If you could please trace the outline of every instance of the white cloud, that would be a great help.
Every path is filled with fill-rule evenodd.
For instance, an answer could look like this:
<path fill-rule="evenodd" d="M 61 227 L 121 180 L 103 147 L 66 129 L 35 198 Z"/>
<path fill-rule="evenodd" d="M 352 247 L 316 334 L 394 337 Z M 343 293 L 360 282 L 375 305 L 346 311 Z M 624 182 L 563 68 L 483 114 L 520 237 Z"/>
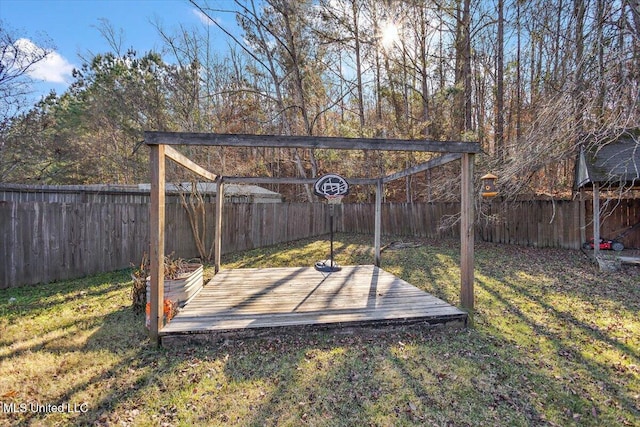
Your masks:
<path fill-rule="evenodd" d="M 201 22 L 202 23 L 206 25 L 210 25 L 214 24 L 214 22 L 212 18 L 211 18 L 201 11 L 197 9 L 192 9 L 192 10 L 194 14 Z"/>
<path fill-rule="evenodd" d="M 57 52 L 51 51 L 46 56 L 29 67 L 27 74 L 34 79 L 52 83 L 69 83 L 74 66 Z M 46 52 L 41 48 L 29 40 L 23 38 L 16 41 L 14 46 L 22 55 L 23 66 L 42 56 Z"/>

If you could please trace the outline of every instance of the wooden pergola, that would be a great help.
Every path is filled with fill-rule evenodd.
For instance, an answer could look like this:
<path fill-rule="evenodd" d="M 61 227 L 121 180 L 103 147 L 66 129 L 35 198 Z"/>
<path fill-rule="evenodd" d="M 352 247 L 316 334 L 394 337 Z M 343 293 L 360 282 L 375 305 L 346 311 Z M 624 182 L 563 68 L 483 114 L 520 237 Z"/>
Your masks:
<path fill-rule="evenodd" d="M 272 183 L 295 184 L 313 184 L 317 178 L 219 176 L 198 165 L 171 147 L 175 145 L 200 146 L 289 148 L 348 150 L 405 151 L 443 153 L 438 157 L 392 174 L 375 178 L 362 178 L 346 177 L 349 184 L 376 185 L 374 247 L 376 267 L 380 265 L 382 196 L 384 184 L 455 161 L 461 160 L 461 227 L 460 231 L 461 245 L 461 287 L 460 298 L 462 307 L 471 311 L 474 306 L 474 237 L 473 168 L 475 154 L 480 152 L 480 144 L 471 142 L 328 137 L 256 135 L 168 132 L 148 132 L 144 134 L 146 143 L 150 148 L 151 182 L 150 241 L 150 273 L 151 289 L 150 338 L 159 345 L 163 313 L 165 226 L 165 164 L 167 158 L 208 180 L 216 182 L 217 186 L 214 252 L 215 273 L 219 272 L 221 248 L 224 183 L 242 183 L 263 184 Z"/>

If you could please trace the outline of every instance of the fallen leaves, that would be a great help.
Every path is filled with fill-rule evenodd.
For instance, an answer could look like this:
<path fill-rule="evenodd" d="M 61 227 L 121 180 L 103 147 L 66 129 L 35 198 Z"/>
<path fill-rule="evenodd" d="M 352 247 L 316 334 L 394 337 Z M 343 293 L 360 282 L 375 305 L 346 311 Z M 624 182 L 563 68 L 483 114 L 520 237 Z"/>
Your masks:
<path fill-rule="evenodd" d="M 2 398 L 5 399 L 12 399 L 18 396 L 18 392 L 15 390 L 9 390 L 1 395 Z"/>

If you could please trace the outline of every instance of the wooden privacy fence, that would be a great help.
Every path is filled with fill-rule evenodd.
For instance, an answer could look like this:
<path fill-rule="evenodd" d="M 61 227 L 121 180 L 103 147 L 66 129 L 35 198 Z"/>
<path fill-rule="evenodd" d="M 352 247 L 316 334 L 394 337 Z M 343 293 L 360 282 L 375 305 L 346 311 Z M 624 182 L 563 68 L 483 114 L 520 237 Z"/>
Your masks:
<path fill-rule="evenodd" d="M 478 232 L 481 239 L 489 242 L 513 244 L 537 247 L 550 247 L 570 249 L 579 249 L 585 241 L 593 237 L 592 210 L 592 201 L 587 199 L 582 207 L 579 200 L 534 200 L 505 203 L 495 202 L 486 202 L 480 207 Z M 640 199 L 624 199 L 622 200 L 613 200 L 603 205 L 601 219 L 601 237 L 614 238 L 640 221 Z M 640 248 L 640 225 L 620 239 L 627 248 Z M 585 228 L 581 232 L 581 221 Z M 581 213 L 585 214 L 581 219 Z"/>
<path fill-rule="evenodd" d="M 0 201 L 0 289 L 21 285 L 61 280 L 125 268 L 140 261 L 144 252 L 149 252 L 149 204 L 116 204 L 21 202 Z M 266 203 L 262 204 L 229 204 L 224 208 L 222 246 L 224 254 L 329 233 L 326 205 L 318 203 Z M 185 258 L 199 257 L 187 214 L 182 205 L 166 204 L 166 253 Z M 206 247 L 210 248 L 213 237 L 214 213 L 213 204 L 206 204 Z"/>
<path fill-rule="evenodd" d="M 148 243 L 148 205 L 95 204 L 79 203 L 67 204 L 35 202 L 18 203 L 0 201 L 0 234 L 2 241 L 0 245 L 0 288 L 64 279 L 126 267 L 130 262 L 139 260 Z"/>
<path fill-rule="evenodd" d="M 389 235 L 426 237 L 459 237 L 459 227 L 457 223 L 460 211 L 460 202 L 439 202 L 437 203 L 390 203 L 382 205 L 382 234 Z M 340 223 L 341 231 L 372 234 L 374 229 L 374 204 L 347 204 L 343 206 L 342 217 Z"/>
<path fill-rule="evenodd" d="M 490 242 L 512 244 L 537 247 L 551 247 L 571 249 L 578 249 L 582 246 L 580 226 L 580 214 L 581 206 L 579 201 L 559 200 L 561 201 L 534 200 L 514 203 L 487 202 L 482 205 L 480 210 L 478 231 L 482 240 Z"/>
<path fill-rule="evenodd" d="M 60 280 L 129 267 L 131 263 L 139 262 L 143 253 L 149 250 L 149 205 L 145 203 L 61 203 L 0 201 L 0 289 L 19 285 Z M 484 241 L 540 247 L 579 248 L 583 242 L 580 236 L 580 203 L 576 201 L 527 201 L 504 203 L 495 201 L 482 203 L 477 210 L 477 235 Z M 240 251 L 329 233 L 327 205 L 320 203 L 296 203 L 250 204 L 225 204 L 223 212 L 222 253 Z M 389 235 L 428 237 L 459 237 L 459 203 L 391 203 L 382 205 L 382 234 Z M 185 258 L 192 258 L 198 255 L 187 213 L 179 203 L 168 203 L 166 207 L 166 252 Z M 335 208 L 335 226 L 337 231 L 374 234 L 374 204 L 347 204 Z M 613 237 L 640 221 L 640 199 L 610 203 L 603 215 L 602 236 Z M 206 203 L 206 248 L 211 248 L 215 213 L 213 203 Z M 640 226 L 624 237 L 623 242 L 627 247 L 640 247 Z M 586 237 L 591 237 L 591 202 L 585 203 Z"/>
<path fill-rule="evenodd" d="M 544 248 L 548 247 L 570 249 L 579 249 L 586 239 L 592 237 L 592 204 L 590 200 L 585 202 L 583 208 L 578 200 L 532 200 L 512 202 L 484 201 L 476 208 L 476 232 L 479 239 L 489 242 L 511 244 Z M 430 203 L 396 204 L 392 203 L 383 205 L 382 222 L 383 234 L 390 235 L 429 237 L 457 237 L 459 233 L 458 217 L 460 208 L 458 203 Z M 640 221 L 640 199 L 611 200 L 603 206 L 601 235 L 607 238 L 614 238 Z M 365 204 L 344 205 L 344 231 L 371 233 L 373 229 L 373 206 Z M 620 239 L 627 248 L 640 248 L 640 225 Z M 584 231 L 585 239 L 581 238 L 581 210 L 583 210 Z"/>

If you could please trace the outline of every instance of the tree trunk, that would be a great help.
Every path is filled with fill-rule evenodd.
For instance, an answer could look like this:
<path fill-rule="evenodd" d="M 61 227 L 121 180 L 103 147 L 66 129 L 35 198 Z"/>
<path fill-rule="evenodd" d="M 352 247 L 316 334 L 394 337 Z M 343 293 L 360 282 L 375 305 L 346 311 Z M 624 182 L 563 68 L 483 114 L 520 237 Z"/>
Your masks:
<path fill-rule="evenodd" d="M 504 0 L 498 0 L 497 45 L 496 72 L 496 101 L 495 144 L 496 154 L 501 163 L 505 160 L 504 124 Z"/>
<path fill-rule="evenodd" d="M 576 136 L 582 134 L 584 129 L 584 108 L 586 100 L 585 97 L 584 64 L 584 22 L 586 10 L 585 4 L 583 0 L 575 0 L 574 6 L 575 30 L 575 70 L 574 93 L 575 111 L 574 115 Z"/>
<path fill-rule="evenodd" d="M 455 92 L 453 110 L 454 123 L 452 138 L 459 138 L 462 134 L 471 129 L 471 60 L 470 25 L 471 21 L 470 10 L 470 0 L 459 0 L 456 15 L 456 29 L 455 52 L 456 57 L 455 66 Z"/>

